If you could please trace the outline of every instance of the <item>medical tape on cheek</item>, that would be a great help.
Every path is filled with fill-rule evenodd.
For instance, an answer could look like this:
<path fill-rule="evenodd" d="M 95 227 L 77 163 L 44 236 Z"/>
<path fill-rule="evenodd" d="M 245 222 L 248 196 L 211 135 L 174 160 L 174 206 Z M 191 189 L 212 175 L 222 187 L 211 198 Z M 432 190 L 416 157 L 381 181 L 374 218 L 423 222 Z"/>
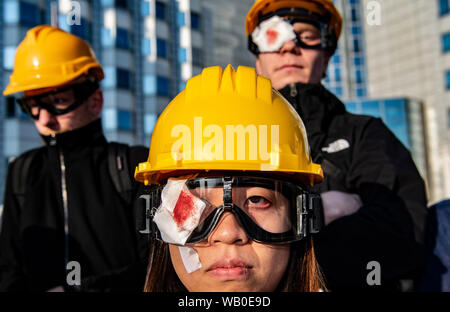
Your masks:
<path fill-rule="evenodd" d="M 193 195 L 186 186 L 186 180 L 169 180 L 163 189 L 161 195 L 161 203 L 154 215 L 153 222 L 155 222 L 161 234 L 161 237 L 164 242 L 180 245 L 184 245 L 191 234 L 198 225 L 203 211 L 206 206 L 205 202 Z"/>
<path fill-rule="evenodd" d="M 193 248 L 185 246 L 178 246 L 182 260 L 186 270 L 189 274 L 194 272 L 201 268 L 202 266 L 197 253 Z"/>
<path fill-rule="evenodd" d="M 296 39 L 296 35 L 293 27 L 290 23 L 275 15 L 267 20 L 262 22 L 254 31 L 252 34 L 252 39 L 254 43 L 258 46 L 260 52 L 274 52 L 279 51 L 286 42 Z"/>

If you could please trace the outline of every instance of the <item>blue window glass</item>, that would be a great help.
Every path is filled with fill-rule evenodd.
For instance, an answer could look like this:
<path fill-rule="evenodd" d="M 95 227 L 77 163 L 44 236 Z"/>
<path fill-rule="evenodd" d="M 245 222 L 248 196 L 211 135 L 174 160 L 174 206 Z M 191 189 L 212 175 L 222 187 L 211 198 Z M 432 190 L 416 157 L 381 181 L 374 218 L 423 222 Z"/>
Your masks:
<path fill-rule="evenodd" d="M 15 24 L 19 22 L 19 6 L 17 2 L 18 1 L 14 1 L 8 0 L 4 2 L 3 12 L 4 22 L 7 24 Z"/>
<path fill-rule="evenodd" d="M 450 0 L 438 0 L 439 2 L 439 15 L 442 16 L 447 14 L 450 13 Z"/>
<path fill-rule="evenodd" d="M 127 6 L 127 1 L 125 0 L 115 0 L 115 7 L 125 9 L 129 8 Z"/>
<path fill-rule="evenodd" d="M 166 40 L 159 38 L 157 38 L 157 56 L 161 58 L 166 58 L 167 56 L 167 45 Z"/>
<path fill-rule="evenodd" d="M 4 69 L 8 70 L 12 70 L 14 66 L 14 60 L 16 51 L 16 47 L 14 46 L 7 46 L 3 48 L 3 65 Z"/>
<path fill-rule="evenodd" d="M 443 52 L 445 53 L 450 51 L 450 33 L 447 33 L 442 36 L 442 42 Z"/>
<path fill-rule="evenodd" d="M 204 65 L 204 55 L 202 49 L 192 47 L 192 64 L 195 66 L 199 67 L 203 67 Z"/>
<path fill-rule="evenodd" d="M 80 18 L 80 23 L 79 25 L 75 24 L 70 26 L 70 32 L 75 35 L 85 40 L 90 41 L 90 24 L 86 19 L 82 18 Z"/>
<path fill-rule="evenodd" d="M 177 26 L 180 27 L 184 26 L 186 25 L 185 18 L 185 13 L 180 11 L 177 14 Z"/>
<path fill-rule="evenodd" d="M 201 19 L 200 14 L 199 14 L 195 12 L 191 12 L 191 28 L 195 30 L 200 30 L 201 24 Z"/>
<path fill-rule="evenodd" d="M 104 7 L 109 7 L 113 6 L 113 2 L 115 1 L 111 0 L 101 0 L 101 5 Z"/>
<path fill-rule="evenodd" d="M 131 112 L 123 110 L 119 110 L 118 109 L 117 114 L 118 129 L 123 130 L 130 131 L 132 126 L 132 122 L 131 121 L 132 117 Z"/>
<path fill-rule="evenodd" d="M 117 68 L 117 87 L 119 88 L 126 89 L 130 89 L 130 78 L 131 78 L 129 70 Z"/>
<path fill-rule="evenodd" d="M 150 2 L 148 1 L 143 0 L 141 3 L 141 16 L 150 16 Z"/>
<path fill-rule="evenodd" d="M 353 41 L 354 45 L 354 52 L 360 52 L 360 48 L 359 41 L 358 39 L 354 39 Z"/>
<path fill-rule="evenodd" d="M 169 79 L 165 77 L 158 76 L 157 79 L 157 94 L 161 96 L 168 96 L 169 94 Z"/>
<path fill-rule="evenodd" d="M 145 95 L 152 95 L 156 94 L 156 80 L 155 76 L 151 75 L 145 75 L 143 79 L 143 91 Z"/>
<path fill-rule="evenodd" d="M 406 117 L 406 101 L 403 99 L 393 99 L 389 100 L 385 100 L 385 109 L 386 119 L 389 121 L 397 122 L 402 121 L 404 121 Z"/>
<path fill-rule="evenodd" d="M 449 90 L 450 90 L 450 71 L 449 69 L 446 73 L 446 89 Z"/>
<path fill-rule="evenodd" d="M 351 113 L 357 113 L 357 104 L 354 102 L 346 102 L 345 105 L 347 111 Z"/>
<path fill-rule="evenodd" d="M 358 98 L 362 98 L 367 96 L 367 94 L 366 90 L 362 88 L 358 88 L 356 91 L 356 95 Z"/>
<path fill-rule="evenodd" d="M 125 49 L 129 49 L 130 44 L 129 43 L 129 33 L 126 29 L 120 28 L 118 27 L 116 31 L 116 47 L 118 48 Z"/>
<path fill-rule="evenodd" d="M 22 25 L 31 27 L 39 24 L 39 8 L 35 4 L 24 2 L 20 2 L 19 6 L 20 8 L 20 19 L 19 21 Z"/>
<path fill-rule="evenodd" d="M 376 117 L 381 117 L 380 110 L 380 102 L 376 101 L 365 101 L 363 102 L 362 103 L 362 114 L 368 115 Z"/>
<path fill-rule="evenodd" d="M 115 67 L 108 66 L 104 66 L 103 68 L 105 76 L 101 83 L 102 87 L 107 88 L 115 88 L 116 86 L 117 78 L 116 80 L 117 72 Z"/>
<path fill-rule="evenodd" d="M 339 68 L 335 68 L 335 80 L 336 82 L 340 82 L 341 80 L 341 72 Z"/>
<path fill-rule="evenodd" d="M 362 84 L 363 80 L 362 74 L 360 70 L 356 70 L 355 75 L 356 73 L 356 83 L 360 84 L 361 82 Z"/>
<path fill-rule="evenodd" d="M 111 33 L 111 29 L 103 27 L 101 31 L 101 43 L 103 47 L 110 47 L 114 46 L 114 40 Z"/>
<path fill-rule="evenodd" d="M 354 22 L 358 21 L 358 17 L 357 12 L 355 8 L 352 8 L 351 11 L 351 20 Z"/>
<path fill-rule="evenodd" d="M 144 117 L 144 131 L 146 134 L 150 134 L 152 133 L 157 120 L 157 115 L 155 114 L 146 114 Z"/>
<path fill-rule="evenodd" d="M 162 2 L 158 1 L 157 0 L 155 4 L 156 18 L 157 18 L 161 20 L 166 20 L 166 4 Z"/>
<path fill-rule="evenodd" d="M 354 60 L 354 65 L 356 66 L 360 66 L 364 63 L 363 62 L 362 58 L 358 57 L 355 57 Z"/>
<path fill-rule="evenodd" d="M 336 91 L 335 95 L 338 97 L 342 97 L 343 95 L 343 91 L 342 87 L 336 87 Z"/>
<path fill-rule="evenodd" d="M 340 55 L 336 54 L 333 56 L 333 63 L 336 64 L 340 64 Z"/>
<path fill-rule="evenodd" d="M 9 97 L 6 97 L 6 117 L 15 117 L 16 111 L 16 107 L 15 98 L 11 96 L 7 96 Z"/>
<path fill-rule="evenodd" d="M 356 26 L 352 26 L 351 28 L 353 36 L 354 35 L 356 35 L 361 33 L 360 28 L 361 27 Z"/>
<path fill-rule="evenodd" d="M 148 38 L 143 38 L 142 41 L 142 45 L 141 47 L 142 55 L 150 55 L 151 53 L 151 40 Z"/>
<path fill-rule="evenodd" d="M 180 48 L 178 51 L 178 59 L 179 63 L 183 63 L 187 61 L 187 52 L 185 48 Z"/>

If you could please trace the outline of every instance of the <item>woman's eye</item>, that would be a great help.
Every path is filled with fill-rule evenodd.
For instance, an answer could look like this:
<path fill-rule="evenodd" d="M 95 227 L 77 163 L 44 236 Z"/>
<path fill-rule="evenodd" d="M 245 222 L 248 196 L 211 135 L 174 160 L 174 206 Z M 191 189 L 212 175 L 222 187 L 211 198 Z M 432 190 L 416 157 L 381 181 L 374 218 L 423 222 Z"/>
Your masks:
<path fill-rule="evenodd" d="M 249 208 L 268 208 L 271 204 L 271 202 L 261 196 L 253 196 L 247 199 L 247 204 Z"/>

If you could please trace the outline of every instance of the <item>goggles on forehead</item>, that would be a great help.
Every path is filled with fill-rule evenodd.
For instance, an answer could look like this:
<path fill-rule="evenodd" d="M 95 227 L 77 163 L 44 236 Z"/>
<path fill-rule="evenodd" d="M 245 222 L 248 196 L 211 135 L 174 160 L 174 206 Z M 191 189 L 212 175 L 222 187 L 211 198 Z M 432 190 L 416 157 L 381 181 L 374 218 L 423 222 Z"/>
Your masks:
<path fill-rule="evenodd" d="M 99 87 L 99 83 L 96 81 L 87 80 L 84 82 L 57 89 L 41 94 L 33 96 L 27 96 L 16 99 L 23 112 L 30 116 L 33 120 L 39 120 L 40 110 L 43 109 L 47 110 L 52 115 L 57 116 L 66 114 L 74 110 L 86 101 Z"/>
<path fill-rule="evenodd" d="M 249 238 L 257 242 L 273 244 L 299 241 L 311 234 L 319 232 L 324 223 L 323 211 L 319 194 L 309 194 L 304 188 L 289 182 L 269 178 L 238 176 L 232 177 L 210 177 L 182 180 L 175 180 L 169 179 L 165 185 L 149 189 L 147 194 L 141 195 L 139 199 L 142 208 L 139 229 L 142 234 L 149 234 L 154 238 L 174 245 L 187 245 L 204 241 L 216 227 L 222 215 L 226 212 L 232 213 Z"/>
<path fill-rule="evenodd" d="M 336 48 L 337 43 L 333 31 L 327 24 L 317 20 L 307 19 L 301 16 L 297 16 L 281 17 L 277 15 L 272 15 L 262 20 L 258 26 L 249 37 L 249 50 L 255 54 L 267 52 L 279 52 L 285 43 L 294 40 L 296 46 L 306 49 L 317 49 L 332 50 Z M 293 25 L 298 22 L 314 25 L 314 29 L 309 29 L 301 30 L 296 32 Z"/>

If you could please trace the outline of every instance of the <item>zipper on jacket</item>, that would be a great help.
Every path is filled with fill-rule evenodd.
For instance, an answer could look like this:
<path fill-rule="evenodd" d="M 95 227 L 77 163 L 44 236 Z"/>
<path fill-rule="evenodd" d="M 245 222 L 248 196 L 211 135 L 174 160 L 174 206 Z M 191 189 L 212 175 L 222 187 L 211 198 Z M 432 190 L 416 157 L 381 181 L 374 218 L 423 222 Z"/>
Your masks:
<path fill-rule="evenodd" d="M 296 86 L 296 84 L 294 83 L 292 83 L 288 86 L 290 86 L 290 96 L 294 98 L 297 96 L 298 92 Z"/>
<path fill-rule="evenodd" d="M 67 192 L 66 173 L 66 169 L 64 155 L 62 149 L 58 147 L 59 158 L 60 162 L 61 182 L 61 191 L 63 207 L 64 219 L 64 230 L 65 236 L 64 240 L 65 250 L 64 252 L 65 270 L 69 261 L 69 231 L 68 208 L 68 197 Z M 50 145 L 56 146 L 57 142 L 56 137 L 53 133 L 51 136 Z"/>

